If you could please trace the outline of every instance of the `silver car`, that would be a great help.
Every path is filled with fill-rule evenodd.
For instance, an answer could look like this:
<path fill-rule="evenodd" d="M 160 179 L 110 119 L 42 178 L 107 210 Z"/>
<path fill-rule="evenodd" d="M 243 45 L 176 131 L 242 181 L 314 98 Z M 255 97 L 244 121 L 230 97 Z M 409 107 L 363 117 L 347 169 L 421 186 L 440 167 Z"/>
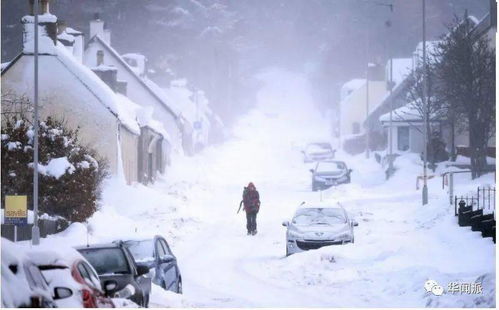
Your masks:
<path fill-rule="evenodd" d="M 291 222 L 286 221 L 281 224 L 287 228 L 286 239 L 286 256 L 296 253 L 312 249 L 317 249 L 326 246 L 338 244 L 350 243 L 354 243 L 354 231 L 353 227 L 358 225 L 356 221 L 349 218 L 347 213 L 344 208 L 340 207 L 326 206 L 302 206 L 295 213 Z"/>

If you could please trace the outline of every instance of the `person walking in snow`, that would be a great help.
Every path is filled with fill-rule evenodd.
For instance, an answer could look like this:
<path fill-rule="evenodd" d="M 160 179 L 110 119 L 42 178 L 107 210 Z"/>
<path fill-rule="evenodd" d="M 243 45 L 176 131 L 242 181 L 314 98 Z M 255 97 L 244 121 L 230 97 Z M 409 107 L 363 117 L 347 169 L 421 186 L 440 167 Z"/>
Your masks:
<path fill-rule="evenodd" d="M 247 235 L 254 235 L 257 233 L 257 229 L 256 216 L 259 211 L 260 205 L 259 193 L 256 188 L 252 182 L 250 182 L 243 192 L 243 198 L 242 202 L 244 206 L 244 209 L 246 213 L 247 223 Z"/>

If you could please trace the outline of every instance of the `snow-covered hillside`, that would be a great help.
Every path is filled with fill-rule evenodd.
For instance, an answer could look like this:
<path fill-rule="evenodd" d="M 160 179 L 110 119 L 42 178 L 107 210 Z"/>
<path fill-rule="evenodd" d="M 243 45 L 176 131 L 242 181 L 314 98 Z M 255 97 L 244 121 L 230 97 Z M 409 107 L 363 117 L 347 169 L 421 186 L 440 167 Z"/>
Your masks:
<path fill-rule="evenodd" d="M 426 306 L 449 307 L 495 306 L 495 244 L 467 228 L 459 227 L 439 177 L 432 179 L 429 184 L 430 204 L 421 207 L 421 192 L 416 190 L 416 175 L 422 170 L 417 156 L 407 154 L 397 160 L 398 171 L 392 179 L 385 181 L 383 171 L 373 158 L 367 160 L 363 155 L 354 157 L 341 153 L 337 154 L 353 170 L 351 183 L 319 193 L 311 191 L 310 166 L 303 163 L 299 146 L 311 141 L 327 141 L 329 127 L 324 117 L 315 108 L 307 79 L 300 75 L 275 69 L 260 74 L 263 85 L 255 109 L 240 118 L 233 129 L 231 138 L 224 144 L 208 148 L 191 158 L 180 157 L 165 177 L 150 188 L 140 185 L 128 186 L 114 178 L 106 186 L 101 209 L 89 221 L 88 225 L 74 224 L 67 231 L 43 240 L 41 244 L 62 246 L 84 244 L 88 237 L 91 243 L 135 236 L 163 235 L 167 238 L 177 258 L 182 273 L 184 294 L 180 296 L 154 288 L 150 306 L 241 307 L 422 307 Z M 285 257 L 285 228 L 280 223 L 289 219 L 302 201 L 315 202 L 321 200 L 335 203 L 339 200 L 360 224 L 355 229 L 355 244 L 333 246 Z M 262 204 L 258 217 L 258 235 L 247 237 L 244 213 L 236 214 L 244 186 L 253 181 L 260 193 Z M 423 286 L 427 279 L 435 280 L 446 289 L 448 282 L 473 282 L 484 274 L 483 295 L 444 294 L 438 297 L 426 292 Z M 493 175 L 486 175 L 470 184 L 464 176 L 457 178 L 456 193 L 470 190 L 479 185 L 494 183 Z"/>

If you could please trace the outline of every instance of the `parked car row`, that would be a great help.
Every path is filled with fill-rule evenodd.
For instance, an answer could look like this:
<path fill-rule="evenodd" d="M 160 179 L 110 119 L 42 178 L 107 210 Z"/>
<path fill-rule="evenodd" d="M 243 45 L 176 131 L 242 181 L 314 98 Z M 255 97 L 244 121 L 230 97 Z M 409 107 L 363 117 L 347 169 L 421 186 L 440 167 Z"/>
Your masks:
<path fill-rule="evenodd" d="M 173 254 L 166 240 L 159 235 L 149 239 L 117 241 L 105 244 L 96 244 L 77 247 L 73 250 L 63 254 L 55 251 L 33 250 L 24 254 L 22 248 L 7 240 L 2 239 L 2 307 L 68 307 L 91 308 L 114 307 L 113 298 L 127 299 L 142 307 L 148 307 L 151 293 L 151 283 L 155 283 L 166 290 L 182 293 L 182 280 L 176 258 Z"/>
<path fill-rule="evenodd" d="M 352 170 L 348 168 L 345 162 L 334 159 L 335 155 L 335 152 L 329 142 L 316 142 L 314 143 L 309 143 L 302 152 L 303 154 L 305 163 L 315 163 L 314 168 L 309 170 L 312 174 L 312 191 L 324 190 L 328 188 L 342 184 L 350 183 Z"/>

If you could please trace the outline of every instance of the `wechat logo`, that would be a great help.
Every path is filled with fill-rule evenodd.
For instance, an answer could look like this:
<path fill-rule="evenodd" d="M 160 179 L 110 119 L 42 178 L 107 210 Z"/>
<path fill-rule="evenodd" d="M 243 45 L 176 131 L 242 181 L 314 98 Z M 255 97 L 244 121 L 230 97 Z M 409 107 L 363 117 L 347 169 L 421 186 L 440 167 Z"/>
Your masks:
<path fill-rule="evenodd" d="M 442 295 L 444 291 L 443 287 L 439 285 L 436 281 L 432 280 L 427 280 L 424 284 L 424 289 L 425 289 L 427 293 L 431 293 L 436 296 L 440 296 Z"/>

